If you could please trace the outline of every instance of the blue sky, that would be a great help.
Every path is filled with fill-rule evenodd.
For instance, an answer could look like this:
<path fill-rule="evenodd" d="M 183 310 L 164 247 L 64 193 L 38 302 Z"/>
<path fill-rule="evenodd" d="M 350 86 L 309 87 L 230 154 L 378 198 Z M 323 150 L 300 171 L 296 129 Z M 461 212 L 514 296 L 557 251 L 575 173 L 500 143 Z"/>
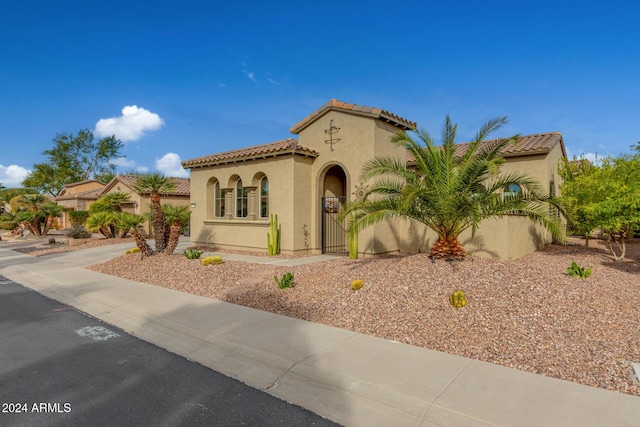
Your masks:
<path fill-rule="evenodd" d="M 290 137 L 289 128 L 332 98 L 351 103 L 382 108 L 413 121 L 436 137 L 447 114 L 457 123 L 460 143 L 472 137 L 483 122 L 497 116 L 509 116 L 509 123 L 496 136 L 561 131 L 570 155 L 618 155 L 640 140 L 640 1 L 466 1 L 448 2 L 412 1 L 248 1 L 226 2 L 196 1 L 24 1 L 4 2 L 0 18 L 0 182 L 8 187 L 17 186 L 32 165 L 46 160 L 41 151 L 51 148 L 54 135 L 88 128 L 96 133 L 114 132 L 125 144 L 119 170 L 160 171 L 168 175 L 186 176 L 178 161 Z"/>

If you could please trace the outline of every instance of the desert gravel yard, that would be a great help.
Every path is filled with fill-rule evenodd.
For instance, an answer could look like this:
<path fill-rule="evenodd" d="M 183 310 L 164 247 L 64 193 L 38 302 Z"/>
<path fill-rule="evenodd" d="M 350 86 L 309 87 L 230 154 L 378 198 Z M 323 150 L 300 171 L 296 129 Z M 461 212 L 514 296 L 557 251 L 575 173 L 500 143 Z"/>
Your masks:
<path fill-rule="evenodd" d="M 570 239 L 571 245 L 550 245 L 543 250 L 516 260 L 507 261 L 474 257 L 460 262 L 437 260 L 434 264 L 425 254 L 354 260 L 347 258 L 287 268 L 228 261 L 221 265 L 202 266 L 199 260 L 190 260 L 182 255 L 160 255 L 141 260 L 139 255 L 125 255 L 90 268 L 96 271 L 355 331 L 405 343 L 472 358 L 588 385 L 640 396 L 640 389 L 632 375 L 631 363 L 640 361 L 640 242 L 629 243 L 626 263 L 613 264 L 603 241 L 592 240 L 589 248 L 584 248 L 584 240 Z M 448 295 L 456 289 L 465 289 L 468 300 L 467 307 L 456 309 L 449 304 Z M 567 268 L 574 260 L 581 266 L 594 268 L 588 280 L 567 275 Z M 295 274 L 295 287 L 280 290 L 272 277 L 289 271 Z M 349 285 L 353 279 L 363 279 L 365 287 L 354 292 Z"/>

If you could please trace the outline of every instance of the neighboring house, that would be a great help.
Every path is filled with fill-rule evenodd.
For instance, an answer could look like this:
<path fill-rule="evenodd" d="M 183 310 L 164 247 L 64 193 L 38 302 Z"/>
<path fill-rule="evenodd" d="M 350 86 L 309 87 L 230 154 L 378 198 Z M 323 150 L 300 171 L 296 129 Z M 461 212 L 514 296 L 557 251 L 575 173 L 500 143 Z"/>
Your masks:
<path fill-rule="evenodd" d="M 90 205 L 98 199 L 107 184 L 94 180 L 86 180 L 79 182 L 66 185 L 62 191 L 54 200 L 57 204 L 65 209 L 60 219 L 59 228 L 63 229 L 71 227 L 68 211 L 85 211 L 89 209 Z"/>
<path fill-rule="evenodd" d="M 277 214 L 281 229 L 281 252 L 286 253 L 348 253 L 345 224 L 338 221 L 338 211 L 343 204 L 362 196 L 369 183 L 358 180 L 364 164 L 375 156 L 396 156 L 410 165 L 411 161 L 404 149 L 390 142 L 391 137 L 399 131 L 415 130 L 415 123 L 384 110 L 340 102 L 333 99 L 289 129 L 299 137 L 252 147 L 204 156 L 182 162 L 183 167 L 191 169 L 191 241 L 195 244 L 245 250 L 266 251 L 270 214 Z M 549 233 L 520 216 L 506 216 L 501 219 L 484 221 L 474 240 L 464 233 L 460 239 L 469 253 L 504 258 L 515 258 L 535 250 L 551 239 Z M 502 173 L 516 170 L 526 172 L 556 193 L 560 184 L 556 169 L 559 159 L 566 155 L 561 134 L 550 133 L 522 137 L 517 147 L 510 147 L 503 152 L 507 162 L 501 168 Z M 400 251 L 408 253 L 428 252 L 437 235 L 416 222 L 399 220 L 388 223 L 380 223 L 359 232 L 359 255 L 374 255 Z"/>
<path fill-rule="evenodd" d="M 106 186 L 100 196 L 115 192 L 122 192 L 130 195 L 131 202 L 122 205 L 123 211 L 143 215 L 151 211 L 150 193 L 146 192 L 139 193 L 134 190 L 137 180 L 137 175 L 116 175 Z M 175 188 L 170 192 L 160 194 L 162 204 L 190 206 L 190 182 L 189 178 L 168 177 L 168 179 L 175 183 Z M 148 234 L 151 234 L 150 221 L 143 226 L 143 231 Z"/>
<path fill-rule="evenodd" d="M 137 175 L 117 175 L 107 184 L 96 181 L 85 181 L 68 185 L 54 201 L 68 210 L 89 210 L 90 205 L 103 195 L 117 191 L 129 194 L 131 201 L 122 205 L 123 211 L 141 215 L 150 212 L 150 193 L 139 193 L 134 190 L 137 179 Z M 180 205 L 189 206 L 190 200 L 190 184 L 188 178 L 169 177 L 175 184 L 175 189 L 168 193 L 160 195 L 162 204 Z M 65 212 L 61 228 L 67 228 L 71 226 L 67 212 Z M 146 233 L 150 233 L 150 226 L 147 222 L 142 229 Z"/>

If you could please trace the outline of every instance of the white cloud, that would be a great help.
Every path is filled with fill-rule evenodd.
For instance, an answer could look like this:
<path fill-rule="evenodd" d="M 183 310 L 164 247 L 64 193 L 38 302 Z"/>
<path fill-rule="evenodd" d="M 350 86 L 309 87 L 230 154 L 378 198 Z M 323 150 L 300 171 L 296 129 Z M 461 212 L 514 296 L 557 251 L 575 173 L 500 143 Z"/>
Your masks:
<path fill-rule="evenodd" d="M 145 173 L 149 172 L 149 168 L 145 166 L 140 166 L 136 168 L 136 171 L 139 173 Z"/>
<path fill-rule="evenodd" d="M 189 177 L 189 172 L 181 167 L 181 159 L 179 155 L 171 152 L 166 154 L 161 158 L 155 161 L 156 168 L 166 176 L 181 177 Z"/>
<path fill-rule="evenodd" d="M 133 160 L 128 159 L 125 157 L 121 157 L 117 158 L 111 159 L 109 163 L 115 166 L 123 168 L 131 168 L 135 166 L 136 162 Z"/>
<path fill-rule="evenodd" d="M 0 182 L 4 187 L 8 188 L 21 187 L 22 182 L 31 171 L 20 166 L 16 165 L 12 165 L 6 166 L 0 165 Z"/>
<path fill-rule="evenodd" d="M 271 84 L 279 86 L 280 84 L 281 86 L 281 83 L 274 80 L 270 78 L 268 78 L 268 80 Z"/>
<path fill-rule="evenodd" d="M 252 72 L 247 72 L 245 71 L 246 76 L 251 80 L 254 82 L 257 82 L 256 78 L 254 77 L 254 73 Z"/>
<path fill-rule="evenodd" d="M 100 119 L 96 124 L 94 133 L 99 137 L 106 137 L 114 135 L 123 142 L 139 140 L 146 132 L 154 131 L 159 129 L 166 123 L 160 116 L 145 109 L 133 105 L 131 106 L 125 106 L 122 110 L 122 115 L 118 117 L 114 117 L 106 119 Z"/>
<path fill-rule="evenodd" d="M 603 158 L 608 156 L 605 154 L 599 153 L 585 152 L 581 150 L 575 151 L 580 153 L 579 154 L 575 154 L 574 150 L 566 146 L 567 156 L 568 160 L 573 160 L 574 156 L 577 159 L 585 159 L 593 163 L 593 164 L 597 164 L 601 162 Z"/>

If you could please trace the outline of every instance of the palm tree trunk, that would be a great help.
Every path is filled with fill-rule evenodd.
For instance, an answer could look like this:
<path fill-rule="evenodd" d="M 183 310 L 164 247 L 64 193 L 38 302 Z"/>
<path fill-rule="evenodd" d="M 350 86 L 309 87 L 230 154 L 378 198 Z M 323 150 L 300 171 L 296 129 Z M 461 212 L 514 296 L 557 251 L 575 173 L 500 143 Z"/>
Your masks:
<path fill-rule="evenodd" d="M 150 198 L 152 203 L 153 209 L 153 226 L 154 236 L 156 244 L 156 252 L 163 252 L 166 248 L 166 228 L 165 221 L 160 201 L 160 196 L 157 194 L 151 194 Z"/>
<path fill-rule="evenodd" d="M 465 250 L 463 246 L 459 243 L 457 236 L 452 237 L 439 237 L 431 249 L 430 256 L 438 258 L 452 259 L 453 258 L 457 259 L 461 259 L 465 257 Z"/>
<path fill-rule="evenodd" d="M 174 221 L 171 226 L 167 246 L 164 253 L 172 255 L 178 245 L 181 227 L 179 221 Z"/>
<path fill-rule="evenodd" d="M 133 232 L 136 243 L 136 245 L 140 250 L 142 254 L 143 258 L 145 256 L 149 257 L 149 256 L 153 255 L 153 251 L 144 238 L 139 232 L 137 229 L 134 229 Z"/>

